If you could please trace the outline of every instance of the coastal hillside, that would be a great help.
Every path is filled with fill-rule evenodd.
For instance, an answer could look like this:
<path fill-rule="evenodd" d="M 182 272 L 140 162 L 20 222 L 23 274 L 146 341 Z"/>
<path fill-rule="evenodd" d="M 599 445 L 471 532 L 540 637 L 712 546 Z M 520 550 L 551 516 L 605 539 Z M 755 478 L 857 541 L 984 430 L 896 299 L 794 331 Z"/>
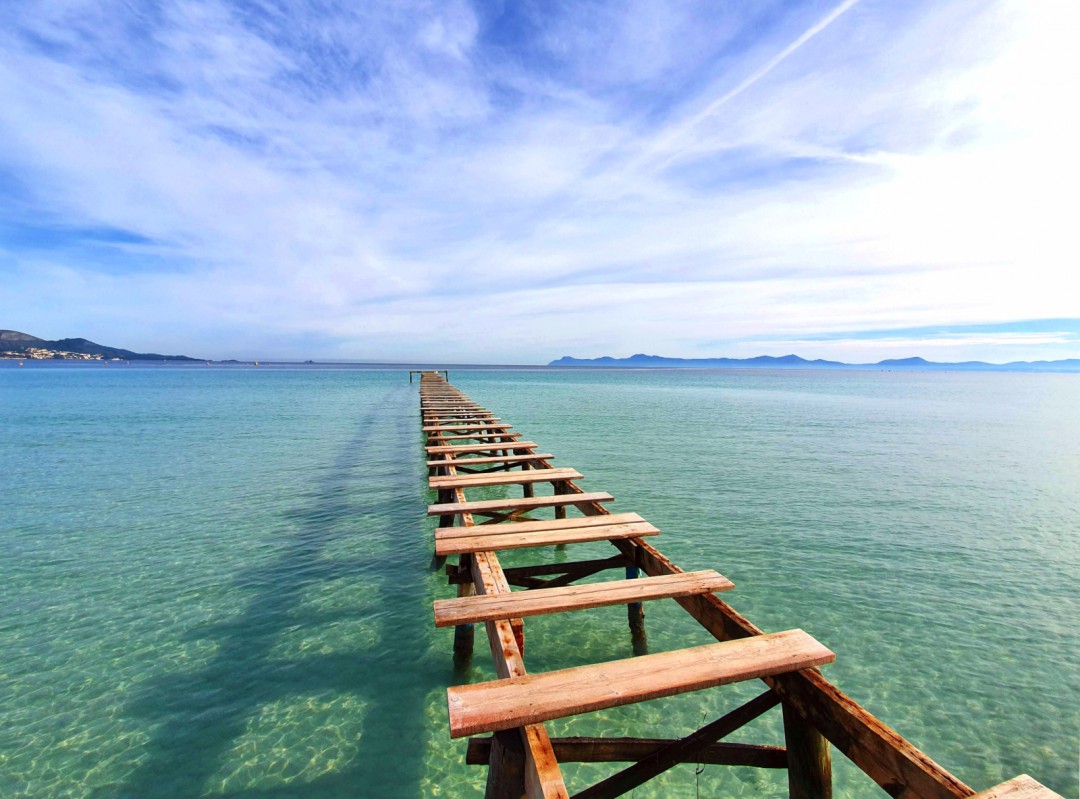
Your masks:
<path fill-rule="evenodd" d="M 124 349 L 101 345 L 83 338 L 68 338 L 56 340 L 47 340 L 14 330 L 0 330 L 0 357 L 33 359 L 80 360 L 112 359 L 139 360 L 192 361 L 199 360 L 183 355 L 164 355 L 153 353 L 139 353 Z"/>
<path fill-rule="evenodd" d="M 713 358 L 689 359 L 640 354 L 623 358 L 605 356 L 587 359 L 566 356 L 550 362 L 548 366 L 573 367 L 692 368 L 754 368 L 787 369 L 865 370 L 950 371 L 1039 372 L 1080 372 L 1080 359 L 1048 361 L 1015 362 L 999 364 L 976 361 L 950 363 L 929 361 L 919 357 L 883 360 L 875 363 L 853 364 L 819 359 L 809 360 L 793 354 L 784 356 L 759 356 L 745 359 L 733 358 Z"/>

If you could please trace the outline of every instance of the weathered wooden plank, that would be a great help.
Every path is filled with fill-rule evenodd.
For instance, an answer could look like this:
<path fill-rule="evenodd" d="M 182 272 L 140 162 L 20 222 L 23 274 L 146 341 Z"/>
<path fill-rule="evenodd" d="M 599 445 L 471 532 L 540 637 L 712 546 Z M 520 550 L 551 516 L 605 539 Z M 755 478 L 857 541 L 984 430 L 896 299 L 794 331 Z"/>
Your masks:
<path fill-rule="evenodd" d="M 488 414 L 467 414 L 462 418 L 441 416 L 436 414 L 432 420 L 441 424 L 476 424 L 484 422 L 499 422 L 503 421 L 499 417 Z"/>
<path fill-rule="evenodd" d="M 575 505 L 582 502 L 591 502 L 596 503 L 613 501 L 615 497 L 605 492 L 590 492 L 592 493 L 558 495 L 527 498 L 509 498 L 503 499 L 435 504 L 428 507 L 427 515 L 434 516 L 467 513 L 485 514 L 490 511 L 497 511 L 513 509 L 526 510 L 564 505 Z"/>
<path fill-rule="evenodd" d="M 467 440 L 498 443 L 500 441 L 508 444 L 512 444 L 514 439 L 520 438 L 522 434 L 508 431 L 504 432 L 493 432 L 489 433 L 482 431 L 478 431 L 471 433 L 455 433 L 450 435 L 434 434 L 429 434 L 428 440 L 438 440 L 444 442 L 463 440 Z"/>
<path fill-rule="evenodd" d="M 484 536 L 480 531 L 487 530 L 486 526 L 471 527 L 467 529 L 477 531 L 477 535 L 470 537 L 465 536 L 435 539 L 435 552 L 438 557 L 467 553 L 541 547 L 658 535 L 660 531 L 647 522 L 629 524 L 572 528 L 566 529 L 540 530 L 523 533 L 502 533 Z M 491 525 L 492 529 L 504 525 Z"/>
<path fill-rule="evenodd" d="M 480 535 L 498 535 L 560 530 L 579 528 L 639 523 L 647 523 L 643 517 L 636 513 L 619 513 L 600 516 L 592 516 L 504 523 L 477 527 L 439 527 L 434 531 L 436 539 L 447 539 Z"/>
<path fill-rule="evenodd" d="M 432 468 L 451 466 L 460 467 L 460 466 L 469 467 L 476 465 L 484 465 L 500 463 L 515 463 L 546 460 L 550 460 L 555 457 L 550 453 L 535 453 L 531 454 L 491 456 L 466 458 L 459 458 L 435 460 L 428 460 L 425 465 Z"/>
<path fill-rule="evenodd" d="M 809 668 L 832 662 L 835 654 L 800 629 L 749 638 L 544 673 L 449 688 L 447 696 L 452 738 L 510 728 L 765 676 Z"/>
<path fill-rule="evenodd" d="M 434 445 L 425 447 L 427 454 L 469 453 L 499 451 L 504 450 L 524 453 L 528 450 L 536 448 L 537 443 L 529 441 L 512 441 L 499 443 L 452 445 Z"/>
<path fill-rule="evenodd" d="M 730 580 L 711 569 L 661 577 L 614 581 L 484 596 L 466 597 L 434 601 L 434 612 L 436 627 L 443 627 L 477 623 L 503 618 L 515 618 L 578 610 L 694 594 L 729 590 L 734 587 Z"/>
<path fill-rule="evenodd" d="M 429 478 L 429 487 L 433 490 L 444 488 L 469 488 L 506 485 L 516 485 L 543 482 L 558 482 L 583 479 L 583 474 L 571 468 L 543 468 L 515 471 L 503 471 L 486 474 L 450 475 L 448 476 L 436 475 Z"/>
<path fill-rule="evenodd" d="M 986 790 L 973 795 L 969 799 L 1063 799 L 1060 795 L 1025 774 Z"/>
<path fill-rule="evenodd" d="M 422 432 L 428 433 L 435 432 L 486 431 L 502 431 L 511 429 L 513 425 L 478 422 L 474 423 L 471 422 L 467 423 L 427 425 L 422 427 Z"/>
<path fill-rule="evenodd" d="M 628 737 L 596 737 L 577 736 L 551 739 L 553 750 L 560 763 L 584 762 L 599 763 L 637 762 L 653 756 L 661 749 L 679 742 L 677 740 Z M 751 744 L 719 742 L 696 747 L 686 755 L 684 762 L 718 765 L 781 769 L 786 768 L 786 752 L 783 747 Z M 467 765 L 488 765 L 493 740 L 489 737 L 469 738 L 465 761 Z"/>

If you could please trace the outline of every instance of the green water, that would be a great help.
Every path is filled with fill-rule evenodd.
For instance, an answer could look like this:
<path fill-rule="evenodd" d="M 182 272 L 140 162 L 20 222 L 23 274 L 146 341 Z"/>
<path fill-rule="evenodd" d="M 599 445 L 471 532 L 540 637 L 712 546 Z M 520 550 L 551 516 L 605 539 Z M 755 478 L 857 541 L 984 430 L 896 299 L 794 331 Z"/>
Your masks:
<path fill-rule="evenodd" d="M 431 566 L 417 393 L 402 370 L 0 364 L 0 797 L 396 797 L 481 795 L 485 769 L 463 766 L 464 743 L 447 740 L 445 686 L 493 676 L 481 633 L 472 667 L 455 674 L 449 630 L 434 630 L 429 602 L 452 594 Z M 837 652 L 830 679 L 976 789 L 1026 771 L 1066 796 L 1077 796 L 1080 591 L 1080 382 L 1073 376 L 959 374 L 457 370 L 452 382 L 587 477 L 582 485 L 616 495 L 615 511 L 638 511 L 664 531 L 657 545 L 685 569 L 716 568 L 737 583 L 727 600 L 766 630 L 803 627 Z M 760 686 L 735 686 L 553 722 L 554 734 L 682 735 L 751 696 Z M 539 671 L 631 655 L 623 608 L 528 620 L 526 665 Z M 636 797 L 783 796 L 784 773 L 685 765 L 636 791 Z M 670 600 L 646 606 L 650 649 L 660 651 L 712 640 Z M 840 757 L 836 759 L 837 794 L 847 797 L 886 795 Z M 507 564 L 605 555 L 609 545 L 506 555 Z M 734 740 L 781 743 L 775 711 L 737 734 Z M 612 765 L 565 766 L 572 792 L 611 772 Z"/>

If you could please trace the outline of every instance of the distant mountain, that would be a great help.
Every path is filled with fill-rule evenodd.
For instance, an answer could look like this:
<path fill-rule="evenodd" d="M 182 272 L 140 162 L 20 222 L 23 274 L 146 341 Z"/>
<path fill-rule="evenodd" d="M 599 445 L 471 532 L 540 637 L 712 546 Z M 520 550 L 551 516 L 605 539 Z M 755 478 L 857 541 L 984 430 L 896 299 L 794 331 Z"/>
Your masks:
<path fill-rule="evenodd" d="M 579 367 L 638 367 L 681 368 L 755 368 L 788 369 L 875 370 L 1033 372 L 1080 372 L 1080 358 L 1052 361 L 1016 362 L 1004 364 L 995 364 L 977 361 L 953 363 L 932 362 L 919 357 L 885 360 L 870 364 L 853 364 L 819 359 L 808 360 L 793 354 L 784 356 L 759 356 L 745 359 L 722 358 L 685 359 L 641 354 L 624 358 L 615 358 L 608 356 L 590 359 L 582 359 L 566 356 L 550 362 L 548 366 Z"/>
<path fill-rule="evenodd" d="M 118 358 L 126 360 L 148 360 L 191 361 L 198 360 L 187 356 L 177 355 L 163 355 L 151 353 L 138 353 L 123 349 L 100 345 L 83 338 L 71 338 L 56 340 L 46 340 L 13 330 L 0 330 L 0 352 L 24 353 L 31 348 L 60 352 L 67 352 L 98 356 L 105 358 Z"/>

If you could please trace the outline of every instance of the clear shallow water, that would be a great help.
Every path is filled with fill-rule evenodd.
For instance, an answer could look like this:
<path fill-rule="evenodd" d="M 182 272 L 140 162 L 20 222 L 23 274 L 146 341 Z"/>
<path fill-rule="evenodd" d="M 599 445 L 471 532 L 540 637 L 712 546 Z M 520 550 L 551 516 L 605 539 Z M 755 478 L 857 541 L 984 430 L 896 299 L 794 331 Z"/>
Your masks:
<path fill-rule="evenodd" d="M 481 795 L 484 770 L 461 765 L 465 744 L 448 741 L 443 691 L 449 682 L 493 676 L 481 635 L 471 669 L 455 675 L 450 654 L 452 632 L 431 627 L 430 601 L 451 594 L 431 564 L 416 390 L 401 370 L 325 368 L 205 368 L 1 364 L 0 369 L 0 554 L 0 795 L 15 797 L 392 797 Z M 838 373 L 451 370 L 452 382 L 588 477 L 583 485 L 617 495 L 613 510 L 638 510 L 664 531 L 659 547 L 684 568 L 717 568 L 737 583 L 726 599 L 765 629 L 805 628 L 839 653 L 828 677 L 976 789 L 1027 771 L 1066 796 L 1075 796 L 1080 699 L 1080 595 L 1080 382 L 1071 376 Z M 632 651 L 622 608 L 528 620 L 526 663 L 533 672 L 626 656 Z M 683 734 L 749 697 L 756 685 L 723 689 L 554 722 L 555 734 Z M 783 772 L 681 766 L 634 795 L 703 796 L 783 796 Z M 646 606 L 650 648 L 658 651 L 712 640 L 672 602 Z M 838 756 L 835 779 L 840 796 L 885 796 Z M 607 554 L 599 545 L 505 556 L 507 563 Z M 737 735 L 739 740 L 780 743 L 779 721 L 770 714 Z M 572 791 L 611 771 L 612 766 L 566 766 Z"/>

